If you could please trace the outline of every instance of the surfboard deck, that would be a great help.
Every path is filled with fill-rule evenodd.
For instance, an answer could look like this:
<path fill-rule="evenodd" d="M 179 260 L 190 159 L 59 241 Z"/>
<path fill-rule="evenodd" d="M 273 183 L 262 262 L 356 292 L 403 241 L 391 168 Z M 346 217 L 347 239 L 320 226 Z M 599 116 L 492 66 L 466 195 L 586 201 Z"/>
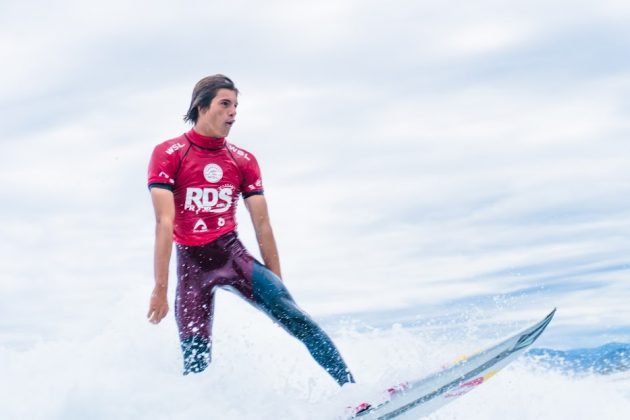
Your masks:
<path fill-rule="evenodd" d="M 555 308 L 542 320 L 514 335 L 494 345 L 471 356 L 462 358 L 453 365 L 429 376 L 397 385 L 388 389 L 384 394 L 384 400 L 371 406 L 365 403 L 356 407 L 355 413 L 345 418 L 354 419 L 376 419 L 380 420 L 395 419 L 417 419 L 434 411 L 482 384 L 525 351 L 525 349 L 535 342 L 552 320 L 556 310 Z"/>

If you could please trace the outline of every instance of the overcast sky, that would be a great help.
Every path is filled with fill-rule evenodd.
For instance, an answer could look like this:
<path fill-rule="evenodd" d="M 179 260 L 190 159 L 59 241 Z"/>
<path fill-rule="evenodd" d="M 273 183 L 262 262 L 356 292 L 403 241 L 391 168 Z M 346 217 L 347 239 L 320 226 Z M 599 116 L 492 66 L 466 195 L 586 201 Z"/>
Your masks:
<path fill-rule="evenodd" d="M 511 307 L 536 317 L 550 307 L 559 306 L 559 323 L 627 333 L 629 313 L 630 161 L 630 4 L 626 1 L 577 2 L 573 1 L 329 1 L 189 1 L 29 2 L 5 0 L 0 5 L 1 110 L 0 177 L 3 187 L 0 233 L 0 344 L 23 345 L 42 338 L 73 335 L 106 318 L 107 308 L 132 290 L 151 287 L 153 217 L 146 185 L 146 167 L 153 146 L 188 129 L 182 120 L 195 82 L 208 74 L 223 73 L 234 79 L 241 91 L 239 113 L 229 140 L 255 154 L 260 162 L 287 282 L 301 302 L 318 316 L 382 309 L 449 307 L 453 303 Z M 255 251 L 245 213 L 240 213 L 243 240 Z M 145 314 L 147 301 L 138 302 L 138 317 Z"/>

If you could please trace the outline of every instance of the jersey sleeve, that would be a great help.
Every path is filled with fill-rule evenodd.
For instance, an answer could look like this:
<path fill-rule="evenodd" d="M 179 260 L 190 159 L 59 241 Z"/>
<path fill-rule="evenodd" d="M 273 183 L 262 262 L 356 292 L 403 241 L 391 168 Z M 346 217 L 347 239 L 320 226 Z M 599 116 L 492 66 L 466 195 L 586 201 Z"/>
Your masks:
<path fill-rule="evenodd" d="M 167 189 L 172 191 L 175 185 L 175 173 L 177 169 L 177 156 L 168 148 L 168 144 L 163 143 L 154 148 L 150 161 L 148 171 L 148 188 L 150 189 L 155 187 Z"/>
<path fill-rule="evenodd" d="M 245 162 L 247 163 L 242 168 L 242 177 L 241 189 L 243 198 L 247 198 L 251 196 L 263 194 L 264 190 L 263 188 L 261 172 L 257 160 L 253 155 L 249 154 L 248 158 Z"/>

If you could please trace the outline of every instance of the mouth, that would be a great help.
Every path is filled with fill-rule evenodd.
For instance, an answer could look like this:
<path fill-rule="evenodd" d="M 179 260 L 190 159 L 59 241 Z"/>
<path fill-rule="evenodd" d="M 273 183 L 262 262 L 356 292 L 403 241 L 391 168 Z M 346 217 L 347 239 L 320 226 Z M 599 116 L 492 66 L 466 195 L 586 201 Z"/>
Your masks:
<path fill-rule="evenodd" d="M 235 120 L 228 120 L 225 124 L 230 127 L 235 123 Z"/>

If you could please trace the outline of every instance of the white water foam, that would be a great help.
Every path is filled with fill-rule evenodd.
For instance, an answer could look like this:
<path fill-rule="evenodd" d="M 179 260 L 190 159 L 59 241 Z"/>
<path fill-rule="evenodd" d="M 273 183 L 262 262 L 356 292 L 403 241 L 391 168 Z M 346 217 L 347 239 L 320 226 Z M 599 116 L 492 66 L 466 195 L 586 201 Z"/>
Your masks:
<path fill-rule="evenodd" d="M 398 325 L 377 329 L 351 323 L 338 323 L 328 328 L 359 382 L 341 389 L 312 360 L 303 346 L 257 311 L 228 293 L 219 293 L 216 307 L 214 361 L 203 374 L 181 377 L 181 357 L 172 313 L 157 328 L 143 320 L 146 298 L 144 289 L 129 294 L 113 309 L 109 324 L 95 327 L 92 337 L 59 341 L 43 341 L 26 349 L 0 348 L 0 419 L 192 419 L 336 419 L 347 407 L 394 384 L 431 373 L 464 353 L 470 353 L 491 342 L 463 337 L 459 339 Z M 520 359 L 481 387 L 431 415 L 429 419 L 624 419 L 630 412 L 630 383 L 625 375 L 573 377 L 540 367 L 533 359 Z"/>

